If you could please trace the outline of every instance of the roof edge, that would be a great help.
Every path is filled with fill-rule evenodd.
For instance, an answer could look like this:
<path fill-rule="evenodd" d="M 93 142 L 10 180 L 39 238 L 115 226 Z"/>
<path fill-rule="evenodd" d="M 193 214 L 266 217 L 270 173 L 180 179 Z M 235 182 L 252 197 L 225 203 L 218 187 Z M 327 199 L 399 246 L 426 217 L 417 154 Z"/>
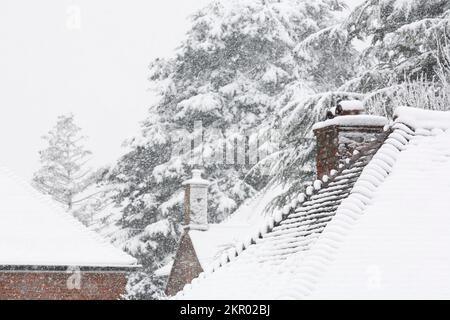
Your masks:
<path fill-rule="evenodd" d="M 140 265 L 129 265 L 107 266 L 87 266 L 65 265 L 0 265 L 0 272 L 71 272 L 75 271 L 90 272 L 132 272 L 143 267 Z"/>
<path fill-rule="evenodd" d="M 443 130 L 450 129 L 450 111 L 433 110 L 410 107 L 404 106 L 400 106 L 395 109 L 394 114 L 394 119 L 396 122 L 405 124 L 414 129 L 441 129 Z"/>

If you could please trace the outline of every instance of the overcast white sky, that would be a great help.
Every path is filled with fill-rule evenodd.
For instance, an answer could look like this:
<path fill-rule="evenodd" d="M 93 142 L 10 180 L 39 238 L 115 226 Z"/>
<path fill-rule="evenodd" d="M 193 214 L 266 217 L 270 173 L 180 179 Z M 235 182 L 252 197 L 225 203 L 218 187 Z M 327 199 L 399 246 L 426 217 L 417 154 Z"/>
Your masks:
<path fill-rule="evenodd" d="M 43 147 L 41 136 L 53 126 L 58 115 L 70 112 L 75 114 L 77 122 L 89 138 L 89 146 L 94 153 L 94 165 L 112 162 L 121 152 L 120 146 L 124 139 L 138 131 L 140 121 L 145 116 L 151 97 L 148 91 L 148 65 L 154 58 L 171 55 L 188 28 L 187 16 L 210 1 L 207 0 L 38 0 L 0 0 L 0 111 L 0 164 L 8 167 L 28 180 L 38 165 L 38 150 Z M 352 7 L 363 0 L 347 0 Z"/>

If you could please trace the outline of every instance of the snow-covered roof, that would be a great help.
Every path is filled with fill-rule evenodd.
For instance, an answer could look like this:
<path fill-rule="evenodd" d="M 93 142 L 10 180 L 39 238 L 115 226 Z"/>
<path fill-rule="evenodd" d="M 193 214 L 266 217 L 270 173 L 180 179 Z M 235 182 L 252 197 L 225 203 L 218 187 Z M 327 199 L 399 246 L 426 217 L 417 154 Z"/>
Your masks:
<path fill-rule="evenodd" d="M 245 237 L 256 232 L 261 224 L 270 218 L 264 214 L 267 206 L 272 200 L 283 192 L 284 188 L 280 185 L 276 185 L 265 190 L 265 192 L 261 192 L 256 196 L 243 203 L 243 205 L 226 220 L 218 224 L 210 224 L 208 231 L 189 230 L 189 235 L 191 239 L 198 258 L 201 265 L 204 270 L 211 269 L 214 263 L 223 253 L 243 242 Z"/>
<path fill-rule="evenodd" d="M 306 188 L 306 194 L 299 194 L 298 199 L 282 210 L 281 214 L 275 214 L 272 222 L 266 225 L 260 226 L 260 233 L 255 233 L 254 237 L 246 240 L 243 245 L 237 249 L 237 255 L 230 253 L 214 264 L 215 272 L 206 271 L 206 279 L 197 281 L 202 285 L 193 284 L 185 290 L 183 298 L 196 299 L 208 298 L 203 294 L 207 291 L 211 292 L 210 299 L 226 299 L 230 297 L 238 299 L 258 299 L 262 298 L 271 299 L 280 293 L 284 283 L 278 282 L 276 275 L 283 274 L 291 256 L 301 256 L 310 249 L 334 215 L 342 200 L 348 196 L 355 182 L 380 145 L 381 141 L 375 141 L 345 165 L 338 169 L 331 172 L 331 177 L 324 176 L 322 181 L 316 180 L 311 187 Z M 229 259 L 232 263 L 226 263 Z"/>
<path fill-rule="evenodd" d="M 368 164 L 363 159 L 369 155 L 363 152 L 353 158 L 348 165 L 327 182 L 315 182 L 316 191 L 309 189 L 310 196 L 302 205 L 294 204 L 295 210 L 275 220 L 281 221 L 269 232 L 245 245 L 245 250 L 236 254 L 229 254 L 213 272 L 203 273 L 182 291 L 178 297 L 190 299 L 242 298 L 246 299 L 313 298 L 450 298 L 450 254 L 447 247 L 450 242 L 450 198 L 450 122 L 449 113 L 400 108 L 396 113 L 399 117 L 392 127 L 392 131 Z M 335 210 L 332 219 L 324 226 L 312 231 L 329 212 Z M 352 187 L 350 192 L 343 192 L 336 185 L 339 181 Z M 290 231 L 284 227 L 291 223 Z M 303 223 L 294 219 L 304 218 Z M 317 200 L 321 192 L 323 200 Z"/>
<path fill-rule="evenodd" d="M 136 259 L 119 250 L 93 232 L 89 230 L 69 214 L 64 212 L 52 203 L 51 199 L 38 193 L 27 183 L 21 180 L 5 168 L 0 167 L 0 266 L 40 266 L 45 267 L 62 266 L 121 268 L 136 267 Z"/>
<path fill-rule="evenodd" d="M 402 108 L 397 111 L 399 121 L 406 122 L 416 130 L 397 130 L 398 138 L 409 140 L 408 144 L 401 152 L 386 148 L 380 155 L 390 167 L 391 174 L 383 181 L 374 181 L 374 190 L 367 190 L 366 195 L 372 204 L 356 213 L 355 225 L 347 227 L 340 238 L 330 239 L 330 231 L 348 215 L 344 212 L 338 213 L 328 231 L 317 245 L 329 241 L 337 246 L 329 256 L 332 260 L 327 269 L 319 278 L 318 284 L 311 293 L 311 298 L 358 298 L 379 299 L 400 298 L 417 299 L 450 298 L 450 253 L 448 249 L 450 242 L 450 112 L 435 112 Z M 353 202 L 354 198 L 350 197 L 347 202 Z M 370 172 L 365 175 L 370 179 Z"/>
<path fill-rule="evenodd" d="M 422 129 L 441 129 L 445 130 L 449 128 L 450 120 L 450 112 L 444 111 L 432 111 L 414 108 L 406 107 L 397 107 L 394 113 L 394 117 L 397 121 L 405 124 L 415 129 L 417 128 Z"/>
<path fill-rule="evenodd" d="M 272 185 L 264 190 L 259 192 L 253 197 L 247 200 L 226 220 L 220 223 L 209 224 L 207 230 L 198 230 L 190 229 L 188 233 L 194 247 L 195 252 L 203 270 L 211 270 L 218 259 L 227 251 L 238 246 L 247 239 L 249 234 L 253 234 L 257 232 L 261 224 L 270 219 L 275 212 L 266 215 L 266 210 L 269 203 L 283 192 L 287 188 L 280 185 Z M 173 264 L 173 259 L 155 271 L 155 276 L 169 276 Z"/>

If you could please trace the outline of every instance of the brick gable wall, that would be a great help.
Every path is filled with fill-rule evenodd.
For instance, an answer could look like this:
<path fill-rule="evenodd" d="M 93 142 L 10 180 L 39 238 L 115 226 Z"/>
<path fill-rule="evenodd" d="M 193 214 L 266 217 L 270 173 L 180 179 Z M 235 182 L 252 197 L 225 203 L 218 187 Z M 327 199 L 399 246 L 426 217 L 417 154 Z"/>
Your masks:
<path fill-rule="evenodd" d="M 47 300 L 115 300 L 120 299 L 125 292 L 125 288 L 127 281 L 126 273 L 116 272 L 80 272 L 80 289 L 74 288 L 70 290 L 67 284 L 69 279 L 73 274 L 65 272 L 57 272 L 27 271 L 22 272 L 12 271 L 0 271 L 0 300 L 11 299 L 17 299 L 36 300 L 40 299 Z"/>
<path fill-rule="evenodd" d="M 203 270 L 198 259 L 191 239 L 188 233 L 188 229 L 186 229 L 181 238 L 180 243 L 168 281 L 165 292 L 167 296 L 172 296 L 183 289 L 184 286 L 189 283 L 200 274 Z"/>

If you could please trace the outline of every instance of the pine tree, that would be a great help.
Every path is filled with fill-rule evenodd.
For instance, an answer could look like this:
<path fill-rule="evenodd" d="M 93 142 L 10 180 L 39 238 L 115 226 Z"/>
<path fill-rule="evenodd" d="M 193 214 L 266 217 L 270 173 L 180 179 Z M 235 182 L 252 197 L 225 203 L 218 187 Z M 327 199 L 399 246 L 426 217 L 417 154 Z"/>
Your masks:
<path fill-rule="evenodd" d="M 47 147 L 39 152 L 41 167 L 34 175 L 33 180 L 33 185 L 40 191 L 45 194 L 52 196 L 52 198 L 64 206 L 67 210 L 71 210 L 76 203 L 75 200 L 76 195 L 85 190 L 91 184 L 91 169 L 86 167 L 91 152 L 85 149 L 82 143 L 85 139 L 81 134 L 81 129 L 74 122 L 74 116 L 72 114 L 59 116 L 56 124 L 52 130 L 42 138 L 48 143 Z"/>

